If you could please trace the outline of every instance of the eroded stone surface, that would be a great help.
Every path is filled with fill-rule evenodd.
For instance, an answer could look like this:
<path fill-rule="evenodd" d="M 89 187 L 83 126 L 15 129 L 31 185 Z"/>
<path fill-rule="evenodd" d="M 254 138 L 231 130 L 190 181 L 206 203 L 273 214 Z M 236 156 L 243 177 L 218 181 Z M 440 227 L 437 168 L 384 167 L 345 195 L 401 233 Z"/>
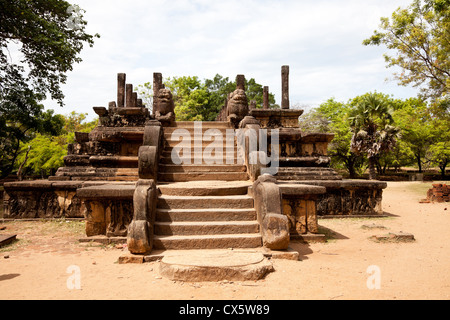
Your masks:
<path fill-rule="evenodd" d="M 256 252 L 225 250 L 204 250 L 200 251 L 192 251 L 181 253 L 176 253 L 167 255 L 161 260 L 160 267 L 160 271 L 161 275 L 172 280 L 194 282 L 229 280 L 234 281 L 261 280 L 268 273 L 274 271 L 272 264 L 266 259 L 262 253 Z"/>

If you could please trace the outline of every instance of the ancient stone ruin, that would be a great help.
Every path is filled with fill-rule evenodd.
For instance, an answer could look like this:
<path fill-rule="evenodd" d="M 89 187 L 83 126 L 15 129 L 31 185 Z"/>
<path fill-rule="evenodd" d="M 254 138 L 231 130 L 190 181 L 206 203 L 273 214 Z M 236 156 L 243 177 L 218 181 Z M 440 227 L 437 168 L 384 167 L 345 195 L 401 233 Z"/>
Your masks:
<path fill-rule="evenodd" d="M 304 111 L 289 107 L 289 66 L 282 66 L 282 104 L 280 109 L 270 109 L 268 102 L 268 87 L 264 87 L 264 103 L 262 109 L 250 108 L 245 92 L 245 77 L 238 74 L 236 90 L 228 95 L 218 121 L 206 122 L 176 122 L 172 93 L 163 86 L 161 73 L 154 73 L 154 95 L 152 113 L 137 97 L 131 84 L 126 84 L 126 74 L 118 74 L 117 101 L 110 102 L 108 107 L 93 107 L 99 118 L 99 125 L 91 133 L 76 133 L 76 142 L 70 145 L 62 167 L 49 180 L 13 182 L 5 184 L 4 208 L 6 218 L 85 218 L 87 238 L 127 242 L 130 253 L 142 258 L 157 249 L 165 250 L 176 249 L 265 248 L 273 250 L 286 250 L 292 238 L 306 241 L 323 238 L 318 229 L 318 216 L 365 215 L 382 215 L 382 190 L 387 187 L 384 182 L 345 180 L 331 168 L 327 148 L 334 135 L 302 132 L 298 120 Z"/>
<path fill-rule="evenodd" d="M 449 202 L 450 200 L 450 188 L 448 185 L 444 184 L 432 184 L 432 188 L 427 191 L 427 201 L 432 202 L 436 202 L 440 203 L 445 202 Z"/>

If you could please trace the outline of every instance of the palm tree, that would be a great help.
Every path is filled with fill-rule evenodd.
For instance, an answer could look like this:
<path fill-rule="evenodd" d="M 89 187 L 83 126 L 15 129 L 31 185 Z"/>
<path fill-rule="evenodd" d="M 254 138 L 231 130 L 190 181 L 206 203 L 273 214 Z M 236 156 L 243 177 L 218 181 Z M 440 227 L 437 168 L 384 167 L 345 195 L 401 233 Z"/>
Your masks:
<path fill-rule="evenodd" d="M 386 98 L 379 94 L 375 93 L 371 93 L 362 97 L 362 99 L 350 113 L 349 119 L 351 124 L 351 129 L 353 134 L 351 142 L 351 151 L 357 154 L 366 154 L 369 162 L 369 179 L 373 180 L 377 178 L 375 169 L 378 158 L 384 153 L 386 153 L 393 149 L 399 136 L 400 129 L 392 125 L 393 121 L 391 114 L 391 107 Z"/>

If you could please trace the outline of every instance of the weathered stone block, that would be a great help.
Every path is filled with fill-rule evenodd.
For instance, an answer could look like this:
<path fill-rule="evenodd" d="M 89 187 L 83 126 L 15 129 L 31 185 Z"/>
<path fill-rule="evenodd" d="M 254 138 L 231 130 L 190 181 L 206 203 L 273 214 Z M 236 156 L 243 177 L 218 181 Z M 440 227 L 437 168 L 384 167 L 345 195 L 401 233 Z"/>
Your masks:
<path fill-rule="evenodd" d="M 263 221 L 262 226 L 263 243 L 264 247 L 274 250 L 283 250 L 288 248 L 290 240 L 289 227 L 289 223 L 287 217 L 283 215 L 277 214 L 272 214 L 268 213 L 265 217 Z"/>

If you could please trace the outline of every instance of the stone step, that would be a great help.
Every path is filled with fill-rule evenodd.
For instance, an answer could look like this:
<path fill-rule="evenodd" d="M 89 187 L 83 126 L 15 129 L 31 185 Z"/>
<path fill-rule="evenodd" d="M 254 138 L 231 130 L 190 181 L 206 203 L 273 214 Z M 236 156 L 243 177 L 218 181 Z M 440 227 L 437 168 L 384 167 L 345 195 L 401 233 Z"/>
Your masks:
<path fill-rule="evenodd" d="M 174 164 L 174 160 L 179 163 L 187 165 L 194 164 L 199 164 L 195 162 L 201 159 L 202 163 L 200 164 L 206 164 L 211 165 L 215 164 L 219 165 L 232 164 L 244 164 L 244 159 L 239 158 L 236 151 L 231 155 L 228 155 L 225 151 L 222 157 L 216 157 L 208 155 L 201 153 L 197 153 L 191 152 L 191 154 L 185 156 L 183 155 L 179 156 L 176 153 L 172 159 L 172 152 L 164 151 L 161 156 L 160 163 L 163 164 Z"/>
<path fill-rule="evenodd" d="M 289 172 L 287 173 L 294 172 L 317 172 L 315 171 L 324 172 L 334 172 L 335 174 L 335 170 L 331 168 L 325 167 L 279 167 L 279 171 L 282 172 Z"/>
<path fill-rule="evenodd" d="M 160 172 L 169 173 L 175 173 L 196 172 L 246 172 L 246 166 L 244 165 L 186 165 L 162 164 L 159 167 Z"/>
<path fill-rule="evenodd" d="M 206 128 L 209 129 L 214 128 L 233 129 L 233 127 L 230 122 L 214 121 L 203 121 L 201 122 L 202 128 Z M 182 128 L 185 129 L 194 128 L 194 126 L 199 125 L 199 122 L 189 121 L 176 121 L 173 126 L 164 128 L 165 133 L 166 131 L 171 131 Z"/>
<path fill-rule="evenodd" d="M 229 137 L 223 136 L 221 140 L 219 135 L 213 135 L 214 139 L 208 139 L 204 138 L 200 139 L 193 139 L 193 137 L 191 137 L 191 139 L 184 140 L 181 138 L 177 138 L 176 140 L 175 136 L 172 140 L 172 137 L 168 138 L 165 137 L 165 142 L 167 146 L 188 146 L 201 145 L 208 146 L 214 143 L 223 143 L 224 146 L 229 145 L 234 145 L 236 144 L 236 140 L 234 136 L 233 137 Z"/>
<path fill-rule="evenodd" d="M 282 181 L 300 181 L 305 180 L 303 181 L 309 180 L 307 181 L 314 180 L 342 180 L 341 178 L 337 176 L 327 175 L 292 175 L 288 176 L 275 176 L 277 180 Z"/>
<path fill-rule="evenodd" d="M 185 196 L 215 196 L 238 195 L 247 195 L 249 187 L 253 184 L 249 181 L 233 181 L 229 182 L 221 181 L 194 181 L 192 182 L 159 183 L 158 184 L 158 188 L 162 195 Z"/>
<path fill-rule="evenodd" d="M 156 214 L 156 221 L 163 222 L 192 221 L 199 221 L 197 222 L 206 221 L 253 221 L 257 219 L 256 211 L 253 209 L 240 209 L 234 208 L 230 209 L 222 208 L 216 208 L 214 209 L 157 209 Z"/>
<path fill-rule="evenodd" d="M 165 182 L 177 182 L 200 181 L 218 181 L 216 180 L 225 181 L 247 181 L 249 178 L 247 172 L 186 172 L 174 173 L 158 172 L 158 181 Z"/>
<path fill-rule="evenodd" d="M 164 152 L 171 152 L 175 149 L 178 155 L 183 155 L 185 151 L 192 153 L 199 152 L 205 152 L 206 149 L 209 153 L 214 155 L 217 150 L 225 156 L 227 152 L 231 152 L 235 153 L 238 149 L 234 143 L 228 146 L 225 142 L 216 145 L 212 145 L 211 142 L 205 142 L 201 145 L 187 144 L 180 144 L 179 142 L 172 145 L 173 146 L 168 146 L 164 147 Z"/>
<path fill-rule="evenodd" d="M 235 234 L 213 235 L 202 235 L 180 236 L 154 236 L 154 249 L 186 250 L 187 249 L 217 249 L 240 248 L 257 248 L 262 246 L 261 234 L 251 233 L 253 234 Z"/>
<path fill-rule="evenodd" d="M 309 167 L 279 167 L 276 176 L 277 180 L 284 180 L 282 181 L 291 180 L 342 180 L 342 176 L 339 175 L 335 170 L 331 168 Z"/>
<path fill-rule="evenodd" d="M 211 130 L 207 128 L 202 128 L 201 134 L 200 136 L 200 131 L 196 131 L 192 128 L 187 129 L 181 129 L 178 131 L 172 131 L 164 132 L 164 139 L 167 141 L 181 142 L 184 139 L 188 139 L 184 136 L 188 133 L 191 141 L 198 140 L 203 140 L 211 142 L 212 139 L 213 141 L 219 137 L 222 137 L 222 141 L 235 140 L 236 135 L 232 129 L 215 129 Z"/>
<path fill-rule="evenodd" d="M 138 167 L 138 156 L 90 156 L 89 160 L 92 166 L 97 167 L 120 167 L 127 168 Z"/>
<path fill-rule="evenodd" d="M 253 198 L 247 195 L 225 196 L 177 196 L 163 195 L 158 198 L 157 207 L 159 209 L 214 209 L 218 208 L 239 209 L 253 209 Z"/>
<path fill-rule="evenodd" d="M 207 235 L 230 234 L 246 234 L 259 233 L 259 225 L 257 221 L 210 221 L 188 222 L 184 221 L 176 222 L 163 222 L 157 221 L 155 224 L 155 235 Z"/>

